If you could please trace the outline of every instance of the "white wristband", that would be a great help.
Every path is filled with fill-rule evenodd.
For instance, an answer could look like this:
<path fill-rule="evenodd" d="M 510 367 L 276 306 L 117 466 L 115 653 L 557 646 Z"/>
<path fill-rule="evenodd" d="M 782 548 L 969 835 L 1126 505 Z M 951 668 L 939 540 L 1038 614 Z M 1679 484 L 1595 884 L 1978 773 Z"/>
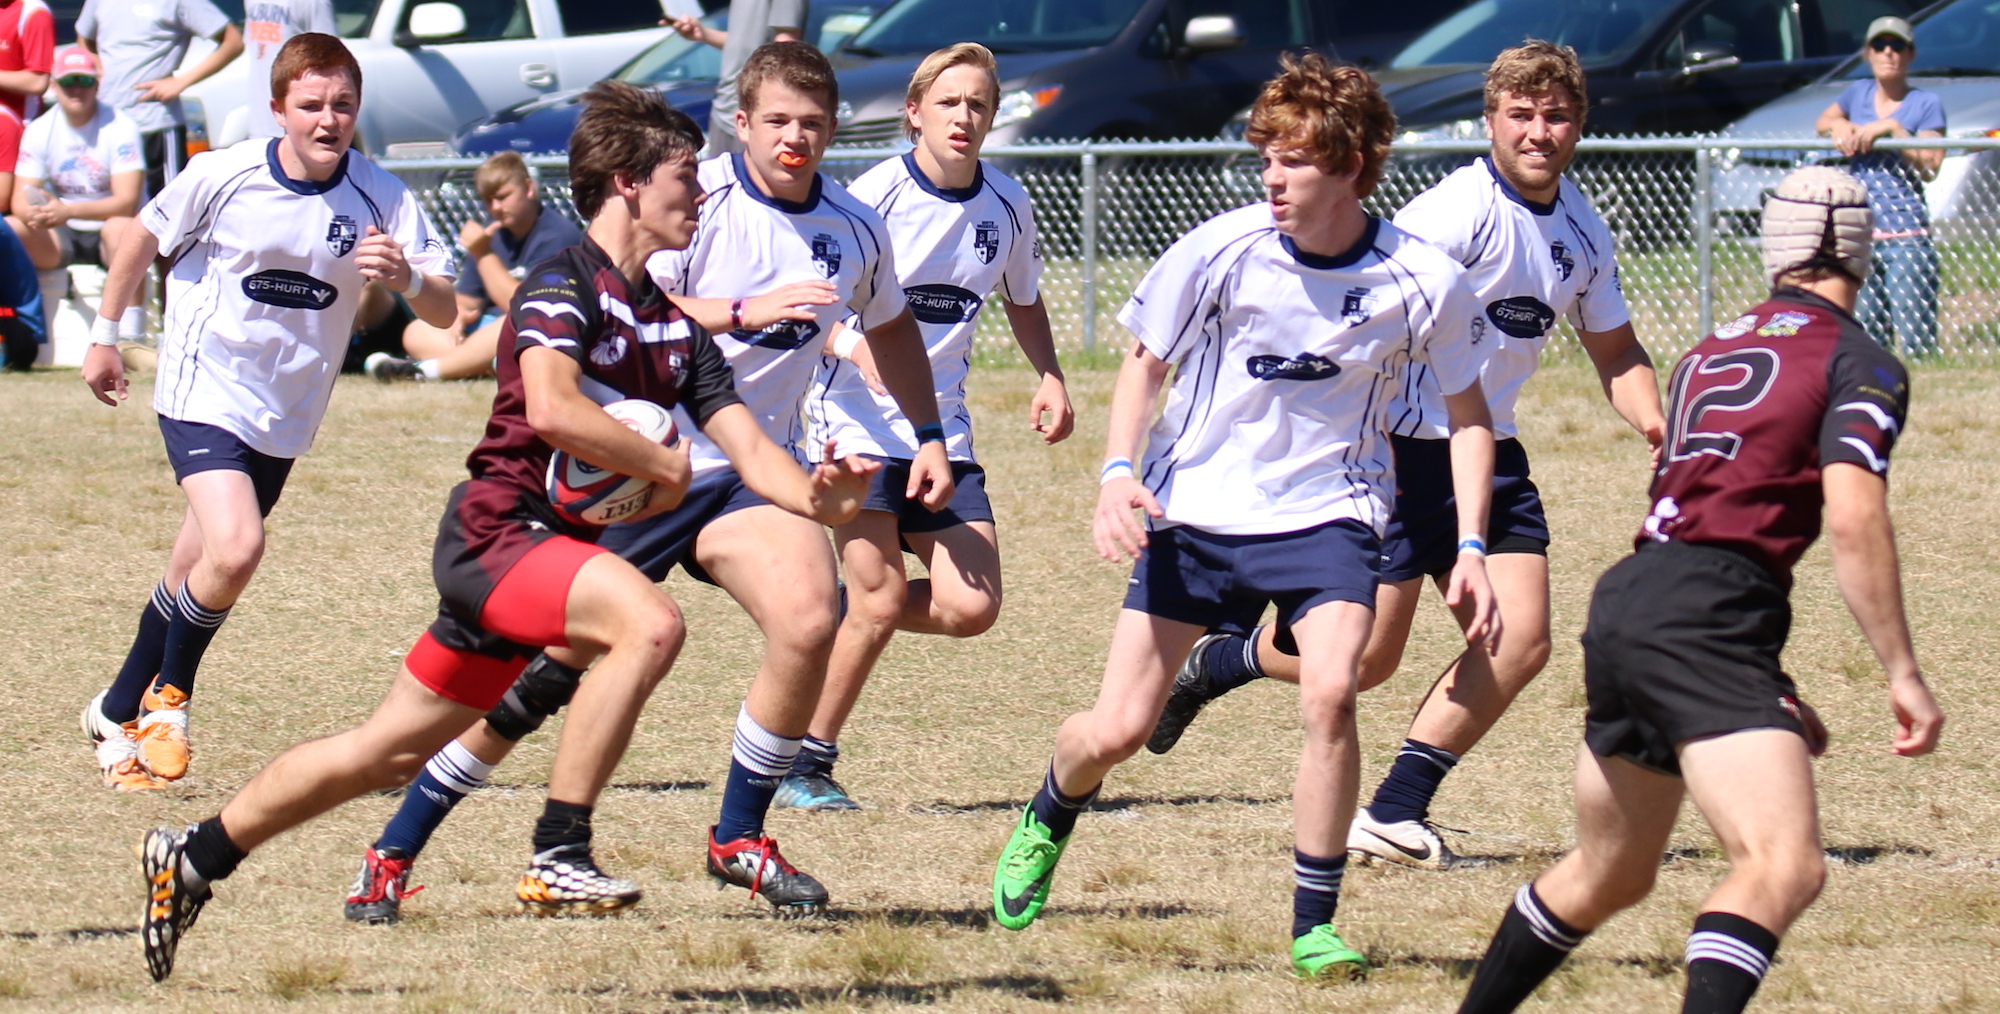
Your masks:
<path fill-rule="evenodd" d="M 1124 458 L 1114 458 L 1107 462 L 1102 469 L 1100 477 L 1100 486 L 1120 478 L 1134 478 L 1135 474 L 1131 460 Z"/>
<path fill-rule="evenodd" d="M 852 353 L 864 337 L 859 331 L 850 327 L 844 327 L 839 335 L 835 337 L 832 343 L 832 351 L 835 357 L 844 360 L 851 360 Z"/>
<path fill-rule="evenodd" d="M 95 345 L 114 347 L 119 343 L 118 332 L 119 319 L 100 314 L 96 317 L 91 326 L 90 339 L 91 343 Z"/>
<path fill-rule="evenodd" d="M 410 269 L 411 281 L 408 287 L 399 291 L 407 300 L 415 300 L 424 287 L 423 273 L 413 267 Z"/>
<path fill-rule="evenodd" d="M 1461 555 L 1469 554 L 1483 558 L 1487 555 L 1484 540 L 1481 536 L 1469 535 L 1461 538 L 1456 551 Z"/>

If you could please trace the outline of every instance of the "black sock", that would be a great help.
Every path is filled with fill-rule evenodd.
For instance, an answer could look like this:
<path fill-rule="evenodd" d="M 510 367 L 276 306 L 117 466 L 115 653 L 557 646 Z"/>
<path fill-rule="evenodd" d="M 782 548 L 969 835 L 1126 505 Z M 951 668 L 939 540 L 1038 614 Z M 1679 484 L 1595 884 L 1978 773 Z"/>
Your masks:
<path fill-rule="evenodd" d="M 1459 1014 L 1506 1014 L 1514 1010 L 1558 967 L 1587 934 L 1560 921 L 1543 906 L 1531 883 L 1519 889 L 1479 964 Z"/>
<path fill-rule="evenodd" d="M 1442 749 L 1407 738 L 1382 783 L 1378 787 L 1368 808 L 1370 814 L 1375 820 L 1385 823 L 1426 820 L 1428 808 L 1443 779 L 1460 760 L 1458 756 Z"/>
<path fill-rule="evenodd" d="M 808 735 L 801 740 L 799 752 L 793 760 L 790 772 L 792 776 L 818 775 L 824 777 L 831 777 L 834 766 L 839 757 L 839 750 L 836 743 Z"/>
<path fill-rule="evenodd" d="M 1291 933 L 1294 939 L 1304 936 L 1320 925 L 1331 923 L 1337 907 L 1338 897 L 1348 860 L 1345 850 L 1331 858 L 1314 857 L 1295 850 L 1294 922 Z"/>
<path fill-rule="evenodd" d="M 1038 821 L 1049 828 L 1051 841 L 1061 842 L 1073 831 L 1078 814 L 1096 798 L 1102 783 L 1081 797 L 1067 796 L 1057 787 L 1052 763 L 1042 787 L 1030 803 L 1030 809 Z"/>
<path fill-rule="evenodd" d="M 1256 630 L 1250 637 L 1224 636 L 1215 638 L 1202 647 L 1211 697 L 1217 697 L 1266 675 L 1258 664 L 1256 656 Z"/>
<path fill-rule="evenodd" d="M 174 611 L 172 594 L 163 580 L 156 587 L 140 619 L 136 636 L 125 661 L 102 703 L 101 709 L 105 717 L 120 723 L 133 722 L 139 717 L 143 696 L 151 687 L 160 670 L 170 621 Z"/>
<path fill-rule="evenodd" d="M 188 835 L 183 852 L 183 864 L 204 882 L 211 883 L 229 877 L 247 854 L 232 842 L 223 828 L 218 814 L 193 826 Z"/>
<path fill-rule="evenodd" d="M 589 845 L 592 837 L 591 819 L 593 806 L 569 803 L 550 798 L 546 802 L 543 814 L 537 822 L 532 838 L 533 848 L 537 854 L 565 845 Z"/>
<path fill-rule="evenodd" d="M 1780 939 L 1764 927 L 1740 916 L 1721 912 L 1705 912 L 1697 916 L 1687 946 L 1688 981 L 1682 1014 L 1738 1014 L 1745 1009 L 1768 970 Z"/>
<path fill-rule="evenodd" d="M 230 609 L 213 610 L 203 606 L 191 595 L 187 583 L 183 582 L 175 599 L 173 612 L 166 633 L 158 683 L 174 687 L 191 696 L 195 673 L 206 650 L 229 613 Z"/>

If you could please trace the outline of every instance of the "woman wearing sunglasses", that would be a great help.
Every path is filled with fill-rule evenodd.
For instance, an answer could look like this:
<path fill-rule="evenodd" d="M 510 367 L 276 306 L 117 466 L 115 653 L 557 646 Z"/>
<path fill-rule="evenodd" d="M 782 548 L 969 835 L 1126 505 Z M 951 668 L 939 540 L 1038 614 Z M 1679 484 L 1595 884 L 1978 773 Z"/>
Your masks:
<path fill-rule="evenodd" d="M 1816 121 L 1817 133 L 1834 138 L 1839 151 L 1850 159 L 1852 173 L 1866 185 L 1874 217 L 1873 269 L 1859 296 L 1856 316 L 1878 342 L 1913 357 L 1936 353 L 1936 300 L 1939 284 L 1939 260 L 1929 236 L 1929 217 L 1922 184 L 1935 176 L 1944 154 L 1943 148 L 1875 151 L 1872 144 L 1879 138 L 1943 137 L 1946 123 L 1942 102 L 1935 93 L 1909 85 L 1908 74 L 1917 53 L 1910 23 L 1898 17 L 1879 17 L 1869 25 L 1864 53 L 1874 76 L 1852 82 Z"/>

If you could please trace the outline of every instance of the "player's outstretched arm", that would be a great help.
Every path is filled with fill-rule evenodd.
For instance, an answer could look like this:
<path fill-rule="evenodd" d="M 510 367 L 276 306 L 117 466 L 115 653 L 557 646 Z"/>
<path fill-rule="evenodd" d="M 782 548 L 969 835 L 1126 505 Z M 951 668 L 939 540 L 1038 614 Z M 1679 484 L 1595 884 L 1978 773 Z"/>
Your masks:
<path fill-rule="evenodd" d="M 926 347 L 914 316 L 906 309 L 891 320 L 868 331 L 881 380 L 907 420 L 919 431 L 919 447 L 912 463 L 905 496 L 920 500 L 929 510 L 938 511 L 950 503 L 955 487 L 943 440 L 923 440 L 922 431 L 939 423 L 935 389 Z"/>
<path fill-rule="evenodd" d="M 1898 756 L 1920 756 L 1934 750 L 1945 719 L 1919 672 L 1905 615 L 1893 526 L 1887 504 L 1886 479 L 1858 465 L 1838 461 L 1825 466 L 1822 473 L 1826 526 L 1831 542 L 1836 580 L 1849 609 L 1888 675 L 1891 706 L 1898 725 L 1892 748 Z"/>
<path fill-rule="evenodd" d="M 830 305 L 838 301 L 838 291 L 832 283 L 821 279 L 788 284 L 758 296 L 735 299 L 698 297 L 670 294 L 669 298 L 683 313 L 693 319 L 711 333 L 719 335 L 738 330 L 758 331 L 784 320 L 810 321 L 816 315 L 809 307 Z"/>
<path fill-rule="evenodd" d="M 1135 462 L 1139 460 L 1140 441 L 1155 412 L 1158 396 L 1171 367 L 1136 340 L 1121 364 L 1112 399 L 1104 466 L 1100 474 L 1100 494 L 1093 520 L 1093 538 L 1098 553 L 1106 560 L 1118 561 L 1122 552 L 1136 558 L 1148 543 L 1147 529 L 1133 514 L 1142 509 L 1149 517 L 1160 518 L 1164 513 L 1151 491 L 1135 477 Z"/>
<path fill-rule="evenodd" d="M 112 255 L 101 297 L 97 320 L 93 328 L 93 343 L 87 351 L 81 377 L 98 400 L 114 407 L 128 396 L 122 361 L 115 344 L 102 344 L 99 339 L 107 337 L 115 339 L 117 322 L 134 301 L 147 269 L 159 253 L 159 239 L 141 224 L 126 230 L 124 238 Z"/>
<path fill-rule="evenodd" d="M 686 492 L 692 471 L 685 439 L 670 447 L 650 441 L 616 420 L 580 390 L 581 368 L 573 358 L 552 348 L 531 345 L 519 354 L 528 422 L 548 445 L 615 473 L 647 479 L 657 486 L 644 517 L 677 507 Z"/>
<path fill-rule="evenodd" d="M 857 456 L 837 458 L 837 447 L 830 439 L 823 449 L 823 461 L 809 472 L 801 469 L 792 456 L 769 439 L 748 408 L 737 402 L 717 410 L 702 426 L 703 433 L 723 451 L 749 489 L 785 510 L 833 527 L 853 520 L 866 497 L 870 476 L 881 467 L 880 462 Z"/>
<path fill-rule="evenodd" d="M 1044 301 L 1039 298 L 1034 303 L 1025 305 L 1003 301 L 1010 326 L 1020 349 L 1041 378 L 1039 387 L 1029 406 L 1030 428 L 1042 434 L 1045 444 L 1052 445 L 1068 437 L 1073 430 L 1074 415 L 1056 353 L 1052 330 Z M 1043 422 L 1044 414 L 1051 421 Z"/>
<path fill-rule="evenodd" d="M 1490 409 L 1481 383 L 1475 378 L 1467 389 L 1445 396 L 1450 432 L 1450 453 L 1461 548 L 1446 588 L 1446 603 L 1454 608 L 1470 594 L 1475 612 L 1465 631 L 1468 645 L 1484 646 L 1489 653 L 1497 652 L 1501 633 L 1501 617 L 1485 569 L 1484 544 L 1492 490 L 1495 452 Z M 1462 544 L 1470 537 L 1478 540 L 1477 549 Z"/>
<path fill-rule="evenodd" d="M 1614 410 L 1647 440 L 1656 457 L 1664 439 L 1664 419 L 1655 367 L 1647 351 L 1637 338 L 1630 322 L 1604 332 L 1579 332 L 1578 337 L 1594 365 L 1607 398 Z"/>

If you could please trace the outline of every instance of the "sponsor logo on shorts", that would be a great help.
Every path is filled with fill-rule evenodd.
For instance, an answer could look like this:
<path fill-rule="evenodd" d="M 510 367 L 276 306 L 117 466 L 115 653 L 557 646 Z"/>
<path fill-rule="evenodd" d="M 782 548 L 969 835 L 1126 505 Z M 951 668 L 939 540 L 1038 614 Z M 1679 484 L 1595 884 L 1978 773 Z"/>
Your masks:
<path fill-rule="evenodd" d="M 1780 311 L 1772 316 L 1766 324 L 1755 331 L 1759 336 L 1770 337 L 1789 337 L 1794 336 L 1813 319 L 1810 314 L 1794 311 Z"/>
<path fill-rule="evenodd" d="M 1756 325 L 1759 319 L 1756 314 L 1746 314 L 1734 320 L 1717 328 L 1714 333 L 1715 338 L 1725 340 L 1731 340 L 1750 332 Z"/>
<path fill-rule="evenodd" d="M 1248 372 L 1255 379 L 1271 381 L 1282 380 L 1300 380 L 1305 381 L 1327 379 L 1339 374 L 1342 370 L 1337 363 L 1310 353 L 1303 353 L 1289 358 L 1276 355 L 1260 355 L 1251 357 L 1248 362 Z"/>
<path fill-rule="evenodd" d="M 982 264 L 990 264 L 998 256 L 1000 233 L 995 221 L 982 221 L 975 226 L 973 241 L 974 252 Z"/>
<path fill-rule="evenodd" d="M 325 237 L 328 248 L 336 258 L 343 257 L 353 250 L 359 234 L 358 225 L 354 219 L 346 215 L 335 215 L 330 222 Z"/>
<path fill-rule="evenodd" d="M 913 316 L 922 323 L 953 324 L 972 320 L 983 304 L 983 300 L 972 292 L 957 286 L 941 284 L 913 286 L 905 289 L 907 304 Z"/>
<path fill-rule="evenodd" d="M 812 260 L 823 277 L 831 279 L 839 273 L 841 262 L 841 248 L 837 239 L 830 234 L 823 233 L 813 236 L 810 242 Z"/>
<path fill-rule="evenodd" d="M 1555 321 L 1556 313 L 1543 302 L 1531 296 L 1517 296 L 1493 302 L 1486 309 L 1487 317 L 1502 332 L 1515 338 L 1532 339 L 1544 336 Z"/>
<path fill-rule="evenodd" d="M 271 269 L 246 276 L 241 283 L 245 296 L 255 301 L 275 306 L 296 309 L 324 310 L 332 306 L 339 296 L 338 288 L 304 273 L 282 269 Z"/>
<path fill-rule="evenodd" d="M 802 347 L 821 333 L 817 321 L 800 321 L 787 320 L 777 322 L 759 331 L 736 331 L 730 333 L 732 337 L 741 342 L 759 347 L 782 351 L 791 351 Z"/>

